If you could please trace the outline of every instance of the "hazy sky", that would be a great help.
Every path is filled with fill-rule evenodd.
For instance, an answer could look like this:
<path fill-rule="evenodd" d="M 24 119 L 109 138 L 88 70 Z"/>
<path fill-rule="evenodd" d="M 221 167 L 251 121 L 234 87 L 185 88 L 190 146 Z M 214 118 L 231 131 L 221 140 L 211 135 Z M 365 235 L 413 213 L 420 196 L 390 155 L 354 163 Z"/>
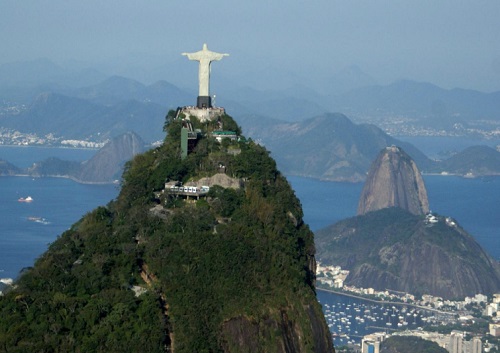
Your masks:
<path fill-rule="evenodd" d="M 179 53 L 198 51 L 205 41 L 213 51 L 230 53 L 231 69 L 249 70 L 266 65 L 279 66 L 302 75 L 329 77 L 349 65 L 356 65 L 383 84 L 402 78 L 431 82 L 446 88 L 461 87 L 487 91 L 500 90 L 500 1 L 496 0 L 340 0 L 249 0 L 245 1 L 215 0 L 206 1 L 188 0 L 148 0 L 142 1 L 118 0 L 0 0 L 0 63 L 45 57 L 59 63 L 75 60 L 87 62 L 146 67 L 185 59 Z"/>

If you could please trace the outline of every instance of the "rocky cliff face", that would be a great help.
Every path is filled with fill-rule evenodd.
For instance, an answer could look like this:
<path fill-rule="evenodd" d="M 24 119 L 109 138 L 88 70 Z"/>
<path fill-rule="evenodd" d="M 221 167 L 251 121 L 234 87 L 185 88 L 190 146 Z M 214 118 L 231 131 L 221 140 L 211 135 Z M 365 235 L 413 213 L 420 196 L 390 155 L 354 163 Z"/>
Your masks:
<path fill-rule="evenodd" d="M 399 207 L 416 215 L 423 214 L 429 212 L 429 207 L 426 189 L 420 173 L 414 161 L 400 148 L 393 146 L 385 148 L 381 151 L 376 159 L 372 164 L 362 191 L 358 206 L 357 214 L 362 215 L 368 212 L 390 207 Z"/>
<path fill-rule="evenodd" d="M 311 346 L 312 352 L 334 352 L 332 345 L 327 338 L 330 334 L 328 328 L 324 326 L 322 317 L 313 306 L 308 305 L 304 308 L 307 313 L 308 324 L 305 331 L 303 326 L 298 322 L 290 317 L 289 318 L 290 310 L 284 309 L 281 310 L 277 319 L 273 319 L 269 317 L 265 320 L 259 321 L 252 320 L 243 317 L 233 318 L 225 322 L 222 331 L 222 345 L 225 352 L 266 352 L 270 351 L 286 353 L 299 352 L 304 352 L 304 336 L 312 332 L 312 338 L 313 346 Z M 282 333 L 281 337 L 273 338 L 272 331 Z M 268 341 L 266 345 L 261 344 L 264 341 Z"/>

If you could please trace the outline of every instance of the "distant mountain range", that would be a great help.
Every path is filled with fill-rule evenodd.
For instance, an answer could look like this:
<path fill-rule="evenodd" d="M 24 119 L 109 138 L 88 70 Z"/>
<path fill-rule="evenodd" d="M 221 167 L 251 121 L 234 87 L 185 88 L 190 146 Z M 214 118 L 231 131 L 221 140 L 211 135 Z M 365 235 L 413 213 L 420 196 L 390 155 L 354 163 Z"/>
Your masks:
<path fill-rule="evenodd" d="M 370 124 L 355 124 L 342 114 L 326 114 L 299 122 L 292 123 L 258 117 L 247 117 L 239 120 L 246 135 L 263 144 L 273 153 L 282 171 L 290 175 L 297 175 L 335 181 L 359 182 L 365 179 L 369 166 L 380 150 L 388 146 L 394 145 L 402 147 L 416 162 L 421 171 L 429 173 L 445 173 L 471 176 L 500 175 L 500 152 L 486 146 L 470 148 L 442 162 L 432 161 L 411 144 L 400 141 L 386 134 L 379 128 Z M 35 131 L 42 136 L 51 133 L 75 139 L 103 140 L 115 137 L 128 131 L 134 131 L 140 136 L 146 136 L 148 144 L 162 139 L 161 129 L 166 111 L 160 104 L 140 102 L 136 100 L 121 101 L 108 106 L 80 98 L 68 97 L 53 93 L 40 94 L 28 110 L 14 117 L 5 117 L 0 120 L 4 127 L 26 132 Z"/>
<path fill-rule="evenodd" d="M 413 119 L 415 124 L 452 129 L 455 123 L 464 126 L 489 120 L 493 126 L 500 123 L 500 92 L 488 93 L 460 89 L 446 90 L 431 84 L 411 81 L 400 81 L 384 86 L 374 84 L 374 80 L 354 66 L 327 80 L 320 88 L 298 83 L 299 78 L 293 78 L 294 88 L 261 90 L 228 81 L 228 86 L 220 88 L 221 103 L 238 121 L 247 135 L 265 145 L 272 152 L 283 171 L 289 174 L 339 181 L 363 181 L 371 162 L 382 148 L 393 145 L 401 146 L 412 157 L 423 172 L 460 174 L 458 175 L 500 175 L 499 153 L 486 147 L 464 152 L 446 161 L 438 163 L 429 159 L 414 147 L 389 136 L 376 126 L 369 124 L 356 124 L 341 113 L 326 113 L 331 110 L 348 112 L 356 116 L 402 116 Z M 88 69 L 81 71 L 68 71 L 46 60 L 0 66 L 0 98 L 29 104 L 19 113 L 1 112 L 0 126 L 26 133 L 33 132 L 40 136 L 51 133 L 69 139 L 100 141 L 115 137 L 128 131 L 134 131 L 148 144 L 163 139 L 162 129 L 166 112 L 179 106 L 195 104 L 196 93 L 186 91 L 166 81 L 145 85 L 135 80 L 118 76 L 103 78 L 103 74 L 91 74 Z M 335 85 L 343 82 L 344 89 Z M 84 71 L 90 75 L 85 78 Z"/>
<path fill-rule="evenodd" d="M 485 119 L 500 121 L 500 92 L 484 93 L 478 91 L 455 88 L 451 90 L 443 89 L 430 83 L 401 80 L 388 85 L 375 85 L 355 89 L 337 96 L 334 101 L 338 111 L 353 111 L 358 113 L 379 115 L 383 113 L 390 114 L 399 114 L 425 120 L 433 119 L 432 123 L 439 124 L 445 122 L 460 121 L 464 122 Z"/>
<path fill-rule="evenodd" d="M 500 91 L 487 93 L 466 89 L 444 89 L 430 83 L 402 80 L 382 86 L 356 66 L 350 66 L 333 75 L 319 79 L 304 78 L 273 68 L 264 69 L 257 74 L 265 76 L 268 84 L 262 86 L 258 80 L 253 80 L 248 74 L 234 77 L 218 77 L 212 91 L 217 93 L 217 101 L 234 114 L 256 114 L 288 121 L 295 121 L 329 112 L 341 112 L 357 119 L 364 116 L 398 115 L 429 123 L 446 126 L 459 122 L 464 123 L 481 120 L 500 121 Z M 95 69 L 80 65 L 72 69 L 64 68 L 46 59 L 0 65 L 0 99 L 33 99 L 37 93 L 49 91 L 71 96 L 105 102 L 133 99 L 141 101 L 146 100 L 168 106 L 194 104 L 196 97 L 195 81 L 191 90 L 177 87 L 190 87 L 186 79 L 192 77 L 183 71 L 189 67 L 176 62 L 155 73 L 162 84 L 144 85 L 136 80 L 102 73 Z M 164 77 L 171 83 L 165 82 Z"/>
<path fill-rule="evenodd" d="M 500 175 L 500 152 L 488 146 L 472 146 L 441 162 L 437 165 L 436 170 L 442 171 L 447 171 L 453 174 L 463 175 L 469 177 L 488 175 Z"/>
<path fill-rule="evenodd" d="M 251 117 L 241 120 L 241 124 L 245 133 L 266 146 L 274 155 L 281 169 L 287 174 L 317 178 L 325 180 L 358 182 L 364 181 L 371 163 L 383 148 L 394 145 L 403 148 L 415 161 L 419 169 L 425 173 L 445 173 L 471 176 L 500 175 L 500 152 L 485 146 L 471 147 L 444 161 L 435 161 L 428 158 L 419 150 L 410 144 L 399 140 L 386 134 L 379 128 L 371 124 L 355 124 L 344 115 L 340 114 L 326 114 L 294 123 L 275 120 L 269 120 L 259 117 Z"/>
<path fill-rule="evenodd" d="M 265 145 L 274 155 L 281 169 L 287 174 L 318 178 L 326 180 L 358 182 L 364 180 L 370 164 L 382 148 L 393 145 L 403 146 L 419 164 L 428 164 L 432 162 L 414 147 L 409 144 L 394 139 L 375 126 L 367 124 L 356 125 L 343 114 L 326 114 L 317 117 L 294 123 L 290 123 L 275 121 L 271 124 L 258 118 L 243 121 L 242 125 L 245 132 Z"/>
<path fill-rule="evenodd" d="M 36 133 L 40 136 L 44 136 L 50 133 L 70 139 L 104 141 L 129 131 L 134 131 L 150 143 L 163 138 L 161 131 L 167 111 L 164 106 L 149 102 L 140 102 L 136 100 L 125 100 L 109 105 L 95 103 L 89 100 L 67 96 L 56 93 L 41 93 L 26 111 L 14 116 L 5 116 L 0 119 L 0 126 L 26 133 Z"/>

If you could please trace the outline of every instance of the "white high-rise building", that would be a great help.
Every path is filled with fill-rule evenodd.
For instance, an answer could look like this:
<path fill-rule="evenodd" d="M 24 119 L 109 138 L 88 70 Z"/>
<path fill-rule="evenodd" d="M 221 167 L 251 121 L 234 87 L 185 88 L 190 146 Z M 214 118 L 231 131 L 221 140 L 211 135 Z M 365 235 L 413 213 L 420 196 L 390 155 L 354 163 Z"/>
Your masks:
<path fill-rule="evenodd" d="M 449 345 L 448 350 L 451 353 L 463 353 L 463 337 L 462 333 L 454 331 L 453 331 L 450 336 L 450 341 Z"/>
<path fill-rule="evenodd" d="M 471 345 L 472 347 L 471 352 L 474 353 L 482 353 L 482 342 L 480 338 L 476 337 L 474 337 L 471 341 Z"/>

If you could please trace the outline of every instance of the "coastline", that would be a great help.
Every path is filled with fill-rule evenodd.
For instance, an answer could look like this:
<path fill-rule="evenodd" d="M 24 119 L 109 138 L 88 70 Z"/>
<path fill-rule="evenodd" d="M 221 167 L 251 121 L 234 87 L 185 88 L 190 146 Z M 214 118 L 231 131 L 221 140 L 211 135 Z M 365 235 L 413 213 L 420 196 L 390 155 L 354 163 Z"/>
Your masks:
<path fill-rule="evenodd" d="M 88 185 L 113 185 L 113 184 L 117 185 L 120 183 L 115 181 L 97 182 L 83 181 L 70 176 L 64 175 L 53 175 L 35 176 L 27 174 L 0 174 L 0 177 L 27 177 L 35 179 L 50 178 L 57 178 L 68 179 L 75 182 L 79 184 Z"/>
<path fill-rule="evenodd" d="M 466 179 L 473 179 L 487 177 L 496 177 L 500 176 L 500 173 L 482 174 L 478 174 L 470 175 L 466 174 L 442 172 L 438 173 L 438 172 L 434 173 L 430 172 L 421 172 L 421 175 L 428 176 L 440 176 L 447 177 L 451 176 L 452 177 L 460 177 Z"/>
<path fill-rule="evenodd" d="M 0 144 L 0 149 L 1 147 L 16 148 L 35 148 L 54 149 L 58 149 L 79 150 L 84 150 L 97 151 L 101 148 L 81 147 L 60 146 L 42 145 L 20 145 L 4 144 Z"/>
<path fill-rule="evenodd" d="M 288 177 L 296 177 L 310 179 L 323 182 L 355 184 L 363 184 L 365 181 L 365 179 L 341 178 L 325 178 L 321 176 L 317 176 L 308 174 L 292 173 L 286 173 L 285 171 L 284 175 Z M 471 175 L 459 173 L 445 172 L 426 172 L 422 171 L 421 174 L 423 176 L 432 176 L 453 177 L 457 177 L 465 179 L 475 179 L 493 177 L 500 177 L 500 173 L 471 174 Z"/>
<path fill-rule="evenodd" d="M 456 315 L 453 313 L 445 312 L 437 309 L 421 306 L 414 304 L 409 303 L 397 302 L 382 301 L 368 298 L 354 294 L 326 289 L 325 288 L 315 287 L 316 290 L 318 290 L 330 293 L 349 297 L 361 300 L 379 304 L 384 305 L 398 305 L 410 307 L 433 312 L 445 315 Z"/>

